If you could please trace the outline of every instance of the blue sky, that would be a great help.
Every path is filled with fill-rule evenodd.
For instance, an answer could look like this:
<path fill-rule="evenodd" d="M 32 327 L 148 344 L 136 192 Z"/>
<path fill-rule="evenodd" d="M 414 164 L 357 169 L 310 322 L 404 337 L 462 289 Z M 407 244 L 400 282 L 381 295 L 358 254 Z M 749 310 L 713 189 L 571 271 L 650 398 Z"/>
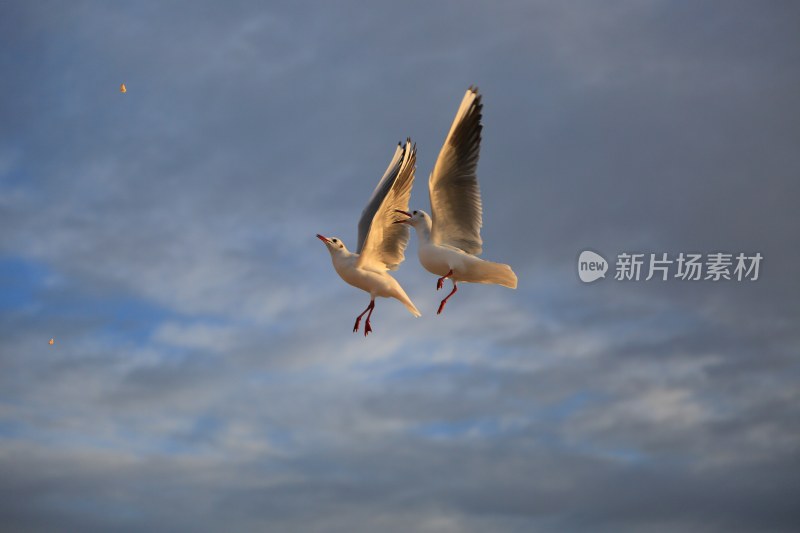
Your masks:
<path fill-rule="evenodd" d="M 798 9 L 783 2 L 476 2 L 348 3 L 11 1 L 0 4 L 0 491 L 0 523 L 10 531 L 592 531 L 793 531 L 797 529 L 800 351 L 796 240 L 800 129 Z M 378 300 L 369 339 L 351 334 L 353 319 L 369 303 L 365 294 L 339 280 L 315 234 L 336 235 L 354 248 L 358 217 L 399 141 L 409 136 L 418 144 L 418 168 L 411 208 L 429 208 L 425 183 L 464 91 L 475 83 L 484 95 L 484 130 L 479 171 L 484 205 L 484 257 L 513 265 L 520 288 L 463 285 L 440 317 L 434 278 L 417 263 L 415 237 L 396 276 L 424 315 L 416 320 L 396 301 Z M 575 259 L 587 248 L 612 259 L 619 252 L 759 252 L 765 257 L 758 282 L 579 282 Z"/>

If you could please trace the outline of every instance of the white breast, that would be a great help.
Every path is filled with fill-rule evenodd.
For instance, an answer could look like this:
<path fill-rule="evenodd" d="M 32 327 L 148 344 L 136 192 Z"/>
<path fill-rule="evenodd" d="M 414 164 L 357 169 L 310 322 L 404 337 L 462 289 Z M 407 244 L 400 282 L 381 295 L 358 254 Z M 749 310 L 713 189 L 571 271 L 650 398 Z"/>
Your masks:
<path fill-rule="evenodd" d="M 426 270 L 439 276 L 444 276 L 448 274 L 451 269 L 456 271 L 463 267 L 464 262 L 463 253 L 447 248 L 436 245 L 432 244 L 420 244 L 418 253 L 420 262 Z"/>

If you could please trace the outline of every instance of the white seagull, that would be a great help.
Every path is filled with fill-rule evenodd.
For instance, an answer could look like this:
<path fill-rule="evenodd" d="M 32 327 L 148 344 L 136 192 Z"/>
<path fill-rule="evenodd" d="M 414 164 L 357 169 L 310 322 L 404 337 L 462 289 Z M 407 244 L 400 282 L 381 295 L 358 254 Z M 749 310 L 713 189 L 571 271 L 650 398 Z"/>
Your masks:
<path fill-rule="evenodd" d="M 404 259 L 404 252 L 409 239 L 409 231 L 406 227 L 394 225 L 396 216 L 394 212 L 408 209 L 408 203 L 414 178 L 416 159 L 416 148 L 408 138 L 405 146 L 399 144 L 389 166 L 380 181 L 363 211 L 358 226 L 358 241 L 356 253 L 349 252 L 340 238 L 330 238 L 317 234 L 329 250 L 334 268 L 344 281 L 369 293 L 371 298 L 368 306 L 356 319 L 353 332 L 358 331 L 361 318 L 367 313 L 364 331 L 365 337 L 372 331 L 370 320 L 376 297 L 396 298 L 417 318 L 421 314 L 400 285 L 387 271 L 396 269 Z"/>
<path fill-rule="evenodd" d="M 476 173 L 482 129 L 481 119 L 482 103 L 477 88 L 471 86 L 465 94 L 429 179 L 429 192 L 431 208 L 431 216 L 420 210 L 411 213 L 401 209 L 395 211 L 409 217 L 396 222 L 412 225 L 419 239 L 418 254 L 420 262 L 426 270 L 439 276 L 437 290 L 441 289 L 445 278 L 451 278 L 454 288 L 440 303 L 437 314 L 442 312 L 448 300 L 457 290 L 457 282 L 496 284 L 515 289 L 517 285 L 517 277 L 508 265 L 486 261 L 477 257 L 482 251 L 482 240 L 480 234 L 482 223 L 482 205 L 479 186 Z"/>

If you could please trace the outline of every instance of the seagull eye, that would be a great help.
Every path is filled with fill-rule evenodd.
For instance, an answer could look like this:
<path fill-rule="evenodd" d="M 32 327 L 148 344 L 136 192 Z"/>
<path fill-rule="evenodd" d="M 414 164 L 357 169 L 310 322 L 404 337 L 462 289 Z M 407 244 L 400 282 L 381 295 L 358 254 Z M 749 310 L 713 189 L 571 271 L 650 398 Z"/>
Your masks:
<path fill-rule="evenodd" d="M 415 211 L 413 211 L 413 215 L 416 215 L 418 213 L 415 209 Z"/>
<path fill-rule="evenodd" d="M 337 239 L 332 239 L 332 242 L 337 243 L 338 242 Z"/>

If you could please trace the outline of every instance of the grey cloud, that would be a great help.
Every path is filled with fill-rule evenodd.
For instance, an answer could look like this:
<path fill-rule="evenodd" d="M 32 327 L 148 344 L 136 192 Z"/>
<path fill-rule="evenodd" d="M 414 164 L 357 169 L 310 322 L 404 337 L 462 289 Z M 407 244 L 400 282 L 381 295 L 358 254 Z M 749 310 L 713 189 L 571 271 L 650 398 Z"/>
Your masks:
<path fill-rule="evenodd" d="M 14 104 L 0 107 L 0 254 L 40 264 L 48 273 L 23 306 L 0 309 L 0 484 L 10 496 L 0 501 L 0 520 L 9 530 L 328 531 L 791 531 L 797 528 L 797 284 L 794 279 L 797 175 L 796 8 L 788 4 L 621 2 L 610 5 L 549 3 L 265 6 L 249 3 L 111 4 L 5 3 L 0 26 L 8 44 L 1 51 L 0 97 Z M 340 282 L 313 233 L 331 233 L 353 243 L 357 217 L 396 142 L 410 134 L 419 145 L 419 166 L 413 203 L 426 207 L 425 182 L 463 90 L 476 82 L 485 94 L 485 132 L 479 169 L 484 194 L 486 258 L 510 263 L 520 276 L 520 290 L 465 285 L 442 318 L 433 313 L 441 296 L 411 250 L 397 276 L 425 315 L 416 321 L 396 302 L 379 301 L 368 340 L 349 331 L 367 296 Z M 751 284 L 579 282 L 574 272 L 577 253 L 588 246 L 609 256 L 620 251 L 761 251 L 765 256 L 763 279 Z M 128 301 L 146 309 L 122 320 L 111 309 Z"/>

